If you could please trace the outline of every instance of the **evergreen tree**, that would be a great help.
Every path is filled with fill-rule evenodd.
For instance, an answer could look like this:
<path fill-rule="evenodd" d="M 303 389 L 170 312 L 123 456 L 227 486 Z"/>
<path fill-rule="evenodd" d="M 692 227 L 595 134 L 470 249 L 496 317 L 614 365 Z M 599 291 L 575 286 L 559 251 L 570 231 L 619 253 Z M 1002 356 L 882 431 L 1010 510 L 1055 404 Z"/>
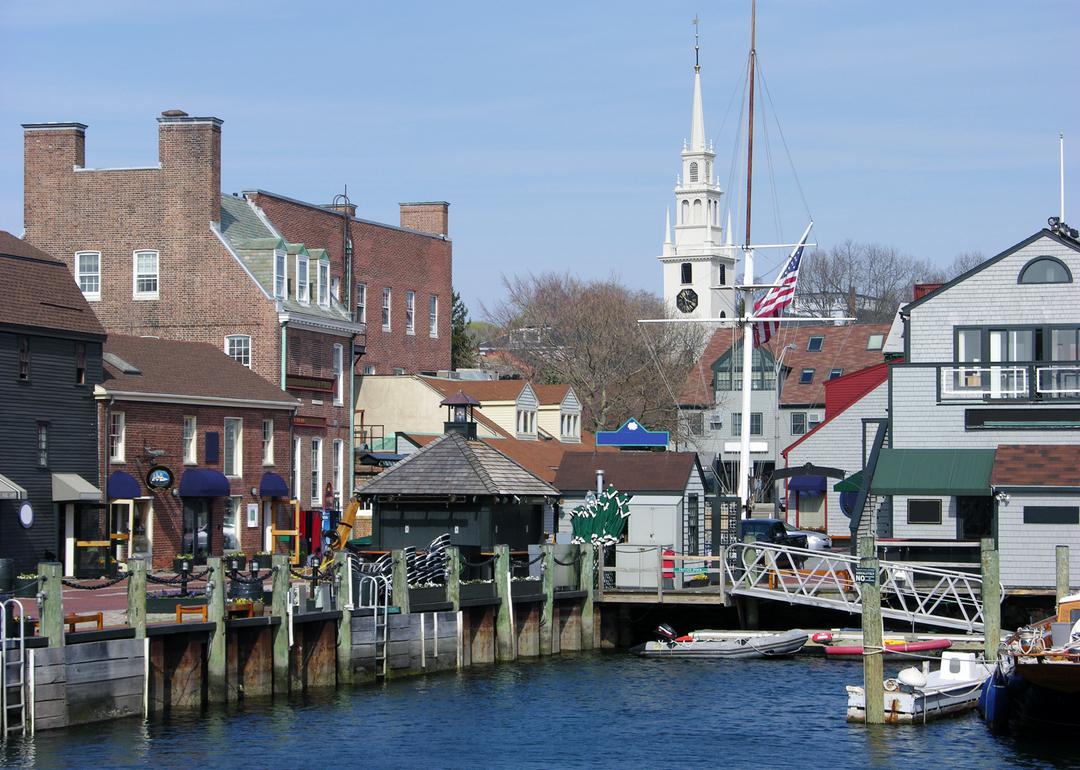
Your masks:
<path fill-rule="evenodd" d="M 468 329 L 469 321 L 468 309 L 457 291 L 452 290 L 452 326 L 451 349 L 451 365 L 453 369 L 474 367 L 475 363 L 476 343 Z"/>

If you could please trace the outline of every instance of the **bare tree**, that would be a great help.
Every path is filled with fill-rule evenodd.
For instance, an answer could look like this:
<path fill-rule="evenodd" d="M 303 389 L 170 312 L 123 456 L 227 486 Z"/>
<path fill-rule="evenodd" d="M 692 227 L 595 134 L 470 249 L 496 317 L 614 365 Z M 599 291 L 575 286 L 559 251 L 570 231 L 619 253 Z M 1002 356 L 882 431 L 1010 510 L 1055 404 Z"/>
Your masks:
<path fill-rule="evenodd" d="M 958 254 L 954 259 L 947 271 L 946 280 L 951 280 L 967 272 L 985 261 L 986 257 L 981 252 L 975 251 L 966 251 Z"/>
<path fill-rule="evenodd" d="M 645 292 L 632 290 L 614 279 L 585 282 L 567 274 L 546 273 L 503 279 L 506 295 L 500 306 L 485 311 L 490 319 L 512 336 L 515 330 L 529 330 L 530 343 L 515 347 L 514 354 L 534 369 L 540 382 L 571 384 L 583 405 L 583 425 L 593 430 L 613 429 L 632 416 L 651 428 L 679 431 L 676 403 L 679 389 L 702 347 L 706 330 L 696 325 L 638 324 L 639 319 L 665 317 L 662 299 Z"/>

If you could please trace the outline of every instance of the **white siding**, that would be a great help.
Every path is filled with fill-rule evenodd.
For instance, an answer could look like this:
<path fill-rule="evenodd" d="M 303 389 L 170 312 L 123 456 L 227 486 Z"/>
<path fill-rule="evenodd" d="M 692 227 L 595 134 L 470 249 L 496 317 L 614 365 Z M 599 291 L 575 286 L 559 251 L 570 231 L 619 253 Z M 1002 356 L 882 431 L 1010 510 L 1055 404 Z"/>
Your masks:
<path fill-rule="evenodd" d="M 908 539 L 955 540 L 957 531 L 956 508 L 956 501 L 954 497 L 928 495 L 917 495 L 907 496 L 895 495 L 893 499 L 893 537 L 899 539 Z M 925 500 L 941 500 L 941 524 L 907 524 L 907 503 L 908 499 Z"/>
<path fill-rule="evenodd" d="M 1060 506 L 1080 506 L 1080 495 L 1028 495 L 1011 492 L 1009 503 L 998 506 L 998 534 L 1001 581 L 1005 587 L 1053 588 L 1056 584 L 1055 546 L 1067 544 L 1070 548 L 1070 583 L 1073 588 L 1080 586 L 1080 525 L 1023 524 L 1023 509 L 1025 505 Z"/>

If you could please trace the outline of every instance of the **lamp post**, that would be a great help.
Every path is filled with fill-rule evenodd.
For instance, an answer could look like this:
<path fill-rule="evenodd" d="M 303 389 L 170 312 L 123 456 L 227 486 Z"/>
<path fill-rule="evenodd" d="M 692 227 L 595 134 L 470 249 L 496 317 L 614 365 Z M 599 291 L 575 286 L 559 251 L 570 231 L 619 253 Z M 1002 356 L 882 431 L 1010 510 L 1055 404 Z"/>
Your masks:
<path fill-rule="evenodd" d="M 780 401 L 782 388 L 780 373 L 783 367 L 783 361 L 788 351 L 796 349 L 794 344 L 788 343 L 781 350 L 779 355 L 774 363 L 774 384 L 775 392 L 774 417 L 774 478 L 780 455 L 779 442 Z M 774 512 L 775 518 L 780 518 L 780 510 L 779 499 L 775 485 L 775 481 L 772 480 L 774 501 Z"/>

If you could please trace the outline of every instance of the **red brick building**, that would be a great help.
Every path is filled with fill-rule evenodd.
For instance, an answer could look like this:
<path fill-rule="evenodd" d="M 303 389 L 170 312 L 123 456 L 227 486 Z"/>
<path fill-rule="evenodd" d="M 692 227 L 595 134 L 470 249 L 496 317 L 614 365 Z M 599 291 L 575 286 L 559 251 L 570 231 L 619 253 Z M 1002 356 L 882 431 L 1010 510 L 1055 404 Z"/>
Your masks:
<path fill-rule="evenodd" d="M 170 567 L 175 554 L 192 553 L 200 564 L 206 556 L 239 549 L 249 555 L 274 548 L 269 534 L 273 515 L 295 494 L 291 482 L 291 422 L 299 402 L 211 345 L 113 334 L 104 345 L 104 381 L 96 387 L 100 483 L 108 504 L 107 526 L 116 559 L 150 555 L 154 568 Z M 151 486 L 151 472 L 161 479 L 161 487 Z"/>

